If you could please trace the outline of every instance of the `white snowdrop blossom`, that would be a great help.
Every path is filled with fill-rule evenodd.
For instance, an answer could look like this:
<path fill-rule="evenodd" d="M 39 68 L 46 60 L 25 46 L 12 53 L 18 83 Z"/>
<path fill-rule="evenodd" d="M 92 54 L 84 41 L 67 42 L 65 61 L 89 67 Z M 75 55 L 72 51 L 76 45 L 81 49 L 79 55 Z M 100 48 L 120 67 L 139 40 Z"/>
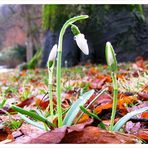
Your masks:
<path fill-rule="evenodd" d="M 75 36 L 74 37 L 74 41 L 75 39 L 78 46 L 82 51 L 86 56 L 87 54 L 88 56 L 89 52 L 87 41 L 85 38 L 84 34 L 80 34 L 82 33 L 79 34 Z"/>
<path fill-rule="evenodd" d="M 108 42 L 106 44 L 108 50 L 107 51 L 107 57 L 108 65 L 110 66 L 114 63 L 113 52 L 112 54 L 111 44 L 112 43 Z"/>
<path fill-rule="evenodd" d="M 105 50 L 106 56 L 106 60 L 110 70 L 113 72 L 116 72 L 117 70 L 117 62 L 115 53 L 113 48 L 110 42 L 107 42 L 106 45 L 106 52 Z"/>
<path fill-rule="evenodd" d="M 49 55 L 48 61 L 54 61 L 56 57 L 57 51 L 57 44 L 55 44 L 51 50 L 50 54 Z"/>

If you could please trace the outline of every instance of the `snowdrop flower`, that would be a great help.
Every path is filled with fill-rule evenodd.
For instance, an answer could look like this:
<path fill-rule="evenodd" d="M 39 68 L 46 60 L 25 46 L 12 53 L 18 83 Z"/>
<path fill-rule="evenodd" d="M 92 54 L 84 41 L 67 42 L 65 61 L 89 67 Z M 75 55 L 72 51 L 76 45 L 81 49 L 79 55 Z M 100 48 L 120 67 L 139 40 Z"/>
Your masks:
<path fill-rule="evenodd" d="M 74 41 L 75 39 L 78 46 L 82 51 L 84 54 L 88 55 L 89 53 L 89 51 L 87 41 L 85 38 L 84 34 L 81 34 L 81 33 L 74 36 Z"/>
<path fill-rule="evenodd" d="M 57 50 L 57 44 L 55 44 L 51 50 L 51 51 L 48 58 L 48 64 L 47 62 L 49 68 L 50 67 L 51 67 L 56 58 Z"/>
<path fill-rule="evenodd" d="M 117 63 L 114 50 L 110 42 L 107 42 L 106 45 L 106 60 L 109 67 L 111 71 L 116 71 L 117 69 Z"/>

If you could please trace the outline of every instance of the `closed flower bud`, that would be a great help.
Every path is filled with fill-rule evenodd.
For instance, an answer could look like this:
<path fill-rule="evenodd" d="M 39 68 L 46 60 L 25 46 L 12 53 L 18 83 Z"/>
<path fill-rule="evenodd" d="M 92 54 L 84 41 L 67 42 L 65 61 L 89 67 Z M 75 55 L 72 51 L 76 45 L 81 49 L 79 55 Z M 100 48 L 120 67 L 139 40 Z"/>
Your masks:
<path fill-rule="evenodd" d="M 114 72 L 117 71 L 117 63 L 114 50 L 110 42 L 107 42 L 106 45 L 106 52 L 105 50 L 106 54 L 106 60 L 110 70 Z"/>
<path fill-rule="evenodd" d="M 87 54 L 88 56 L 89 52 L 87 41 L 85 38 L 84 34 L 80 34 L 82 33 L 79 34 L 75 36 L 74 35 L 74 39 L 75 39 L 78 46 L 82 51 L 86 56 Z"/>
<path fill-rule="evenodd" d="M 47 62 L 49 69 L 51 67 L 56 58 L 57 50 L 57 44 L 55 44 L 51 50 L 51 51 L 48 58 L 48 64 Z"/>

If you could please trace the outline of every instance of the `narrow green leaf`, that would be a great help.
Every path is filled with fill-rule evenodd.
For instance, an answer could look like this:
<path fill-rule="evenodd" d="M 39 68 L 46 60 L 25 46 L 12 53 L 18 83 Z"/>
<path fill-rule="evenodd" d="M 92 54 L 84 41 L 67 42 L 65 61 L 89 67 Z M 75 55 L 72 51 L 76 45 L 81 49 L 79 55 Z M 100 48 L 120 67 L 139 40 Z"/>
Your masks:
<path fill-rule="evenodd" d="M 50 122 L 45 118 L 41 116 L 36 114 L 36 113 L 28 111 L 14 105 L 13 104 L 11 108 L 16 111 L 20 113 L 31 117 L 39 121 L 41 121 L 45 123 L 49 126 L 56 127 L 53 123 Z"/>
<path fill-rule="evenodd" d="M 148 110 L 148 107 L 143 107 L 145 108 L 141 108 L 131 112 L 127 114 L 118 121 L 113 127 L 113 131 L 118 131 L 128 120 L 134 116 L 135 116 L 147 110 Z"/>
<path fill-rule="evenodd" d="M 80 96 L 78 100 L 74 103 L 73 104 L 67 113 L 63 121 L 63 125 L 68 125 L 68 126 L 72 125 L 73 121 L 77 115 L 80 110 L 79 106 L 84 105 L 89 98 L 93 95 L 94 91 L 95 90 L 91 90 L 87 92 L 81 96 Z"/>
<path fill-rule="evenodd" d="M 34 126 L 43 130 L 45 130 L 44 126 L 38 123 L 31 120 L 24 115 L 19 113 L 18 114 L 19 116 L 28 123 Z"/>
<path fill-rule="evenodd" d="M 98 98 L 99 97 L 108 90 L 107 89 L 106 87 L 105 89 L 104 89 L 91 101 L 86 107 L 87 110 Z M 75 123 L 76 125 L 80 119 L 83 115 L 85 113 L 82 112 Z"/>
<path fill-rule="evenodd" d="M 100 121 L 100 125 L 102 129 L 106 129 L 105 125 L 104 124 L 100 118 L 95 114 L 94 113 L 90 113 L 84 106 L 80 106 L 80 108 L 83 112 L 87 114 L 93 118 L 94 118 Z"/>
<path fill-rule="evenodd" d="M 6 100 L 5 98 L 2 102 L 1 104 L 0 102 L 0 108 L 3 108 L 6 102 Z"/>

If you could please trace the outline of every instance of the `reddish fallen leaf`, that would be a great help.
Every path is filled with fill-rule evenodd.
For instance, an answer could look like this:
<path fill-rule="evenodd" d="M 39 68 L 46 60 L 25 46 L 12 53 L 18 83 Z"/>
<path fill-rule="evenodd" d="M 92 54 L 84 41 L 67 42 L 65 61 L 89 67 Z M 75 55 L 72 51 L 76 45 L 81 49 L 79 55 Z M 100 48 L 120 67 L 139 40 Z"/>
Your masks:
<path fill-rule="evenodd" d="M 78 131 L 79 131 L 83 130 L 85 126 L 89 125 L 94 121 L 92 120 L 88 121 L 90 122 L 86 122 L 82 124 L 78 124 L 74 126 L 66 127 L 68 126 L 63 126 L 62 128 L 58 128 L 56 129 L 42 134 L 36 138 L 33 138 L 26 142 L 24 143 L 29 144 L 47 144 L 51 143 L 49 144 L 56 143 L 54 144 L 59 143 L 60 143 L 60 142 L 64 137 L 67 132 Z"/>
<path fill-rule="evenodd" d="M 101 79 L 97 85 L 97 88 L 100 89 L 101 89 L 106 80 L 106 78 L 102 78 L 104 79 Z"/>
<path fill-rule="evenodd" d="M 22 70 L 24 71 L 20 71 L 19 76 L 23 77 L 27 76 L 26 75 L 27 70 Z"/>
<path fill-rule="evenodd" d="M 103 105 L 97 106 L 94 110 L 94 112 L 97 114 L 99 114 L 103 111 L 101 110 L 110 109 L 112 108 L 112 103 L 108 103 Z"/>
<path fill-rule="evenodd" d="M 127 107 L 126 109 L 125 104 L 131 104 L 138 100 L 137 97 L 133 96 L 129 96 L 123 95 L 124 96 L 119 99 L 118 100 L 118 108 L 119 108 L 121 113 L 124 115 L 127 113 Z"/>
<path fill-rule="evenodd" d="M 78 124 L 87 122 L 91 119 L 90 118 L 87 114 L 84 113 L 82 117 L 80 119 L 78 123 Z M 80 111 L 74 120 L 73 124 L 74 123 L 76 122 L 78 118 L 81 113 Z"/>
<path fill-rule="evenodd" d="M 36 143 L 41 144 L 50 144 L 48 143 L 53 144 L 55 144 L 60 142 L 63 137 L 64 137 L 66 132 L 67 126 L 62 126 L 64 127 L 60 128 L 54 130 L 50 132 L 48 132 L 40 136 L 35 139 L 33 139 L 26 143 L 29 144 L 38 144 Z"/>
<path fill-rule="evenodd" d="M 21 143 L 19 144 L 24 143 L 30 141 L 30 140 L 35 138 L 47 132 L 45 131 L 44 131 L 38 128 L 28 124 L 23 124 L 19 130 L 15 131 L 15 133 L 12 133 L 14 137 L 14 140 L 12 141 L 7 142 L 6 140 L 6 145 L 7 143 L 12 144 L 16 144 Z M 21 134 L 20 132 L 21 130 Z"/>
<path fill-rule="evenodd" d="M 2 81 L 2 85 L 6 85 L 7 84 L 7 80 L 5 79 L 3 80 Z"/>
<path fill-rule="evenodd" d="M 6 130 L 2 129 L 0 129 L 0 141 L 2 141 L 6 139 L 7 139 L 8 135 L 9 135 Z"/>
<path fill-rule="evenodd" d="M 148 111 L 146 111 L 142 113 L 141 116 L 143 118 L 148 118 Z"/>
<path fill-rule="evenodd" d="M 97 74 L 97 70 L 93 67 L 92 66 L 89 70 L 90 73 L 94 75 Z"/>
<path fill-rule="evenodd" d="M 106 144 L 132 144 L 137 143 L 137 139 L 139 139 L 135 136 L 126 134 L 111 132 L 104 130 L 99 129 L 98 127 L 89 126 L 80 131 L 73 131 L 69 133 L 67 133 L 60 143 L 83 144 Z"/>
<path fill-rule="evenodd" d="M 106 78 L 102 78 L 104 79 L 95 79 L 90 83 L 89 87 L 92 89 L 101 89 L 106 80 Z"/>
<path fill-rule="evenodd" d="M 47 108 L 47 107 L 49 103 L 49 98 L 47 97 L 43 99 L 43 96 L 39 96 L 39 95 L 35 97 L 35 101 L 38 107 L 39 105 L 43 111 L 44 110 Z M 53 103 L 55 101 L 54 97 L 53 99 Z"/>
<path fill-rule="evenodd" d="M 122 98 L 118 99 L 118 108 L 119 108 L 121 113 L 124 114 L 128 113 L 127 112 L 127 110 L 125 106 L 125 102 L 126 104 L 130 104 L 134 102 L 135 101 L 137 101 L 137 98 L 133 96 L 129 96 L 123 95 L 125 97 L 120 97 Z M 108 96 L 108 98 L 105 98 L 101 100 L 102 99 L 98 99 L 98 103 L 99 102 L 102 104 L 98 106 L 97 106 L 94 111 L 98 114 L 99 114 L 103 111 L 101 110 L 107 109 L 111 109 L 112 107 L 112 101 L 111 97 Z M 107 97 L 106 94 L 104 94 L 101 96 L 99 96 L 103 98 L 103 96 L 106 97 Z"/>
<path fill-rule="evenodd" d="M 143 100 L 148 101 L 148 93 L 141 92 L 137 94 L 139 95 L 138 96 L 143 99 Z"/>
<path fill-rule="evenodd" d="M 148 129 L 141 129 L 137 132 L 139 133 L 137 134 L 139 138 L 140 138 L 144 140 L 148 140 Z"/>
<path fill-rule="evenodd" d="M 137 67 L 142 68 L 143 70 L 144 66 L 144 60 L 142 56 L 138 56 L 136 59 L 136 63 Z"/>
<path fill-rule="evenodd" d="M 100 104 L 101 105 L 112 102 L 112 98 L 109 94 L 105 93 L 106 94 L 103 94 L 97 99 L 96 104 L 99 105 Z"/>
<path fill-rule="evenodd" d="M 20 103 L 15 105 L 22 108 L 23 108 L 23 107 L 31 105 L 34 101 L 34 97 L 30 97 L 30 98 L 24 100 Z M 14 112 L 14 110 L 10 108 L 6 108 L 7 111 L 10 112 Z"/>
<path fill-rule="evenodd" d="M 110 95 L 106 93 L 104 94 L 103 94 L 99 97 L 98 98 L 90 107 L 91 108 L 95 107 L 99 105 L 101 105 L 112 102 L 112 99 Z M 87 105 L 100 93 L 96 93 L 95 95 L 94 93 L 86 103 Z"/>
<path fill-rule="evenodd" d="M 34 101 L 34 97 L 30 97 L 30 98 L 23 100 L 21 103 L 17 104 L 17 106 L 23 108 L 24 106 L 28 106 L 32 104 Z"/>
<path fill-rule="evenodd" d="M 111 92 L 113 91 L 113 87 L 111 86 L 106 86 L 108 87 L 108 91 Z"/>
<path fill-rule="evenodd" d="M 37 96 L 34 98 L 37 105 L 41 107 L 42 110 L 44 110 L 48 107 L 50 100 L 49 102 L 49 97 L 47 96 L 46 98 L 42 99 L 43 97 L 44 96 L 40 97 L 42 96 Z M 71 94 L 65 94 L 65 97 L 63 101 L 62 102 L 62 108 L 66 108 L 70 106 L 70 98 Z M 53 107 L 56 108 L 57 101 L 56 100 L 56 96 L 53 96 Z"/>
<path fill-rule="evenodd" d="M 105 76 L 107 82 L 111 83 L 112 81 L 111 76 L 109 75 L 107 76 Z"/>
<path fill-rule="evenodd" d="M 0 128 L 0 141 L 2 141 L 6 139 L 10 139 L 13 138 L 11 130 L 9 128 L 2 126 Z"/>
<path fill-rule="evenodd" d="M 123 79 L 124 78 L 126 74 L 117 74 L 117 79 Z"/>

